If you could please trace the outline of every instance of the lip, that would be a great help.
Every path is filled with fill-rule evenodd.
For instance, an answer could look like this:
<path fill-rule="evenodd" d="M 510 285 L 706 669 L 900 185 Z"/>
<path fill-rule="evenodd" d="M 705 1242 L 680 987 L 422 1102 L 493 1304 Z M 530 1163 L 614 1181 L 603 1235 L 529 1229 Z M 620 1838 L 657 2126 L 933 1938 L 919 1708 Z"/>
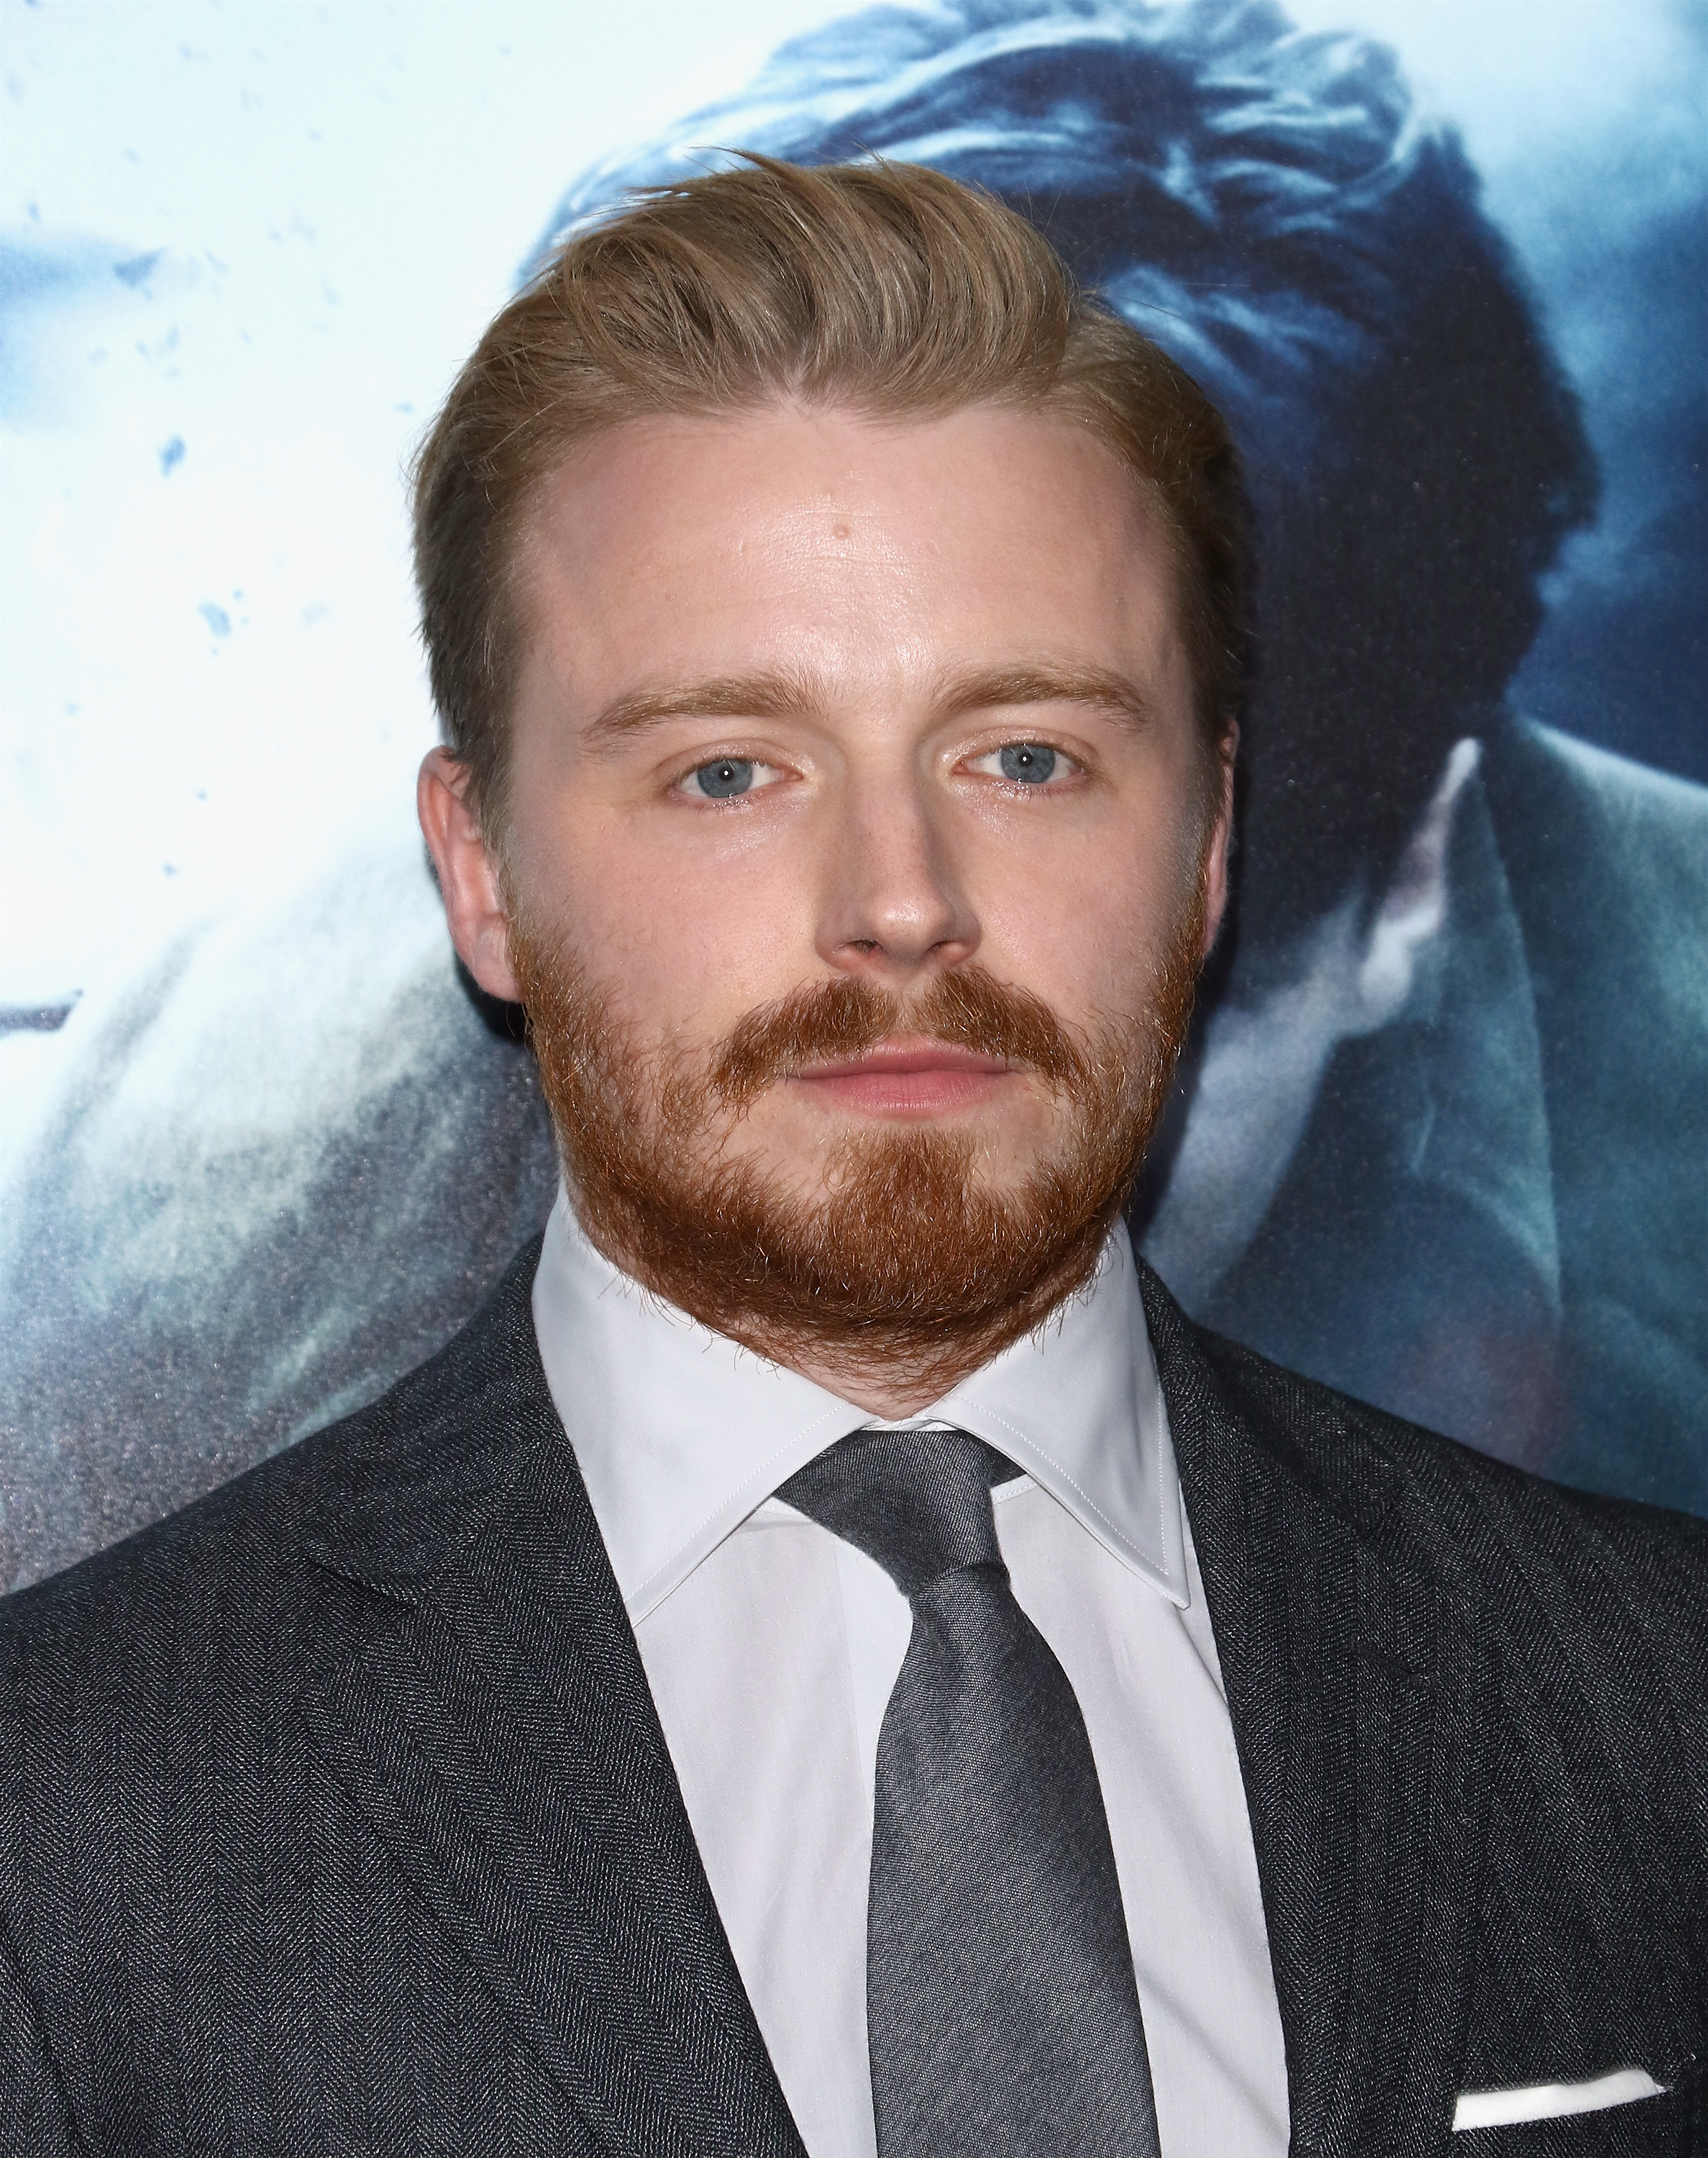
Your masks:
<path fill-rule="evenodd" d="M 1004 1076 L 1014 1068 L 1007 1060 L 979 1054 L 950 1043 L 928 1041 L 885 1043 L 851 1060 L 806 1066 L 794 1076 L 809 1082 L 834 1081 L 885 1074 L 908 1076 L 941 1071 L 988 1076 Z"/>
<path fill-rule="evenodd" d="M 921 1119 L 967 1112 L 988 1103 L 1018 1071 L 1010 1062 L 939 1041 L 885 1043 L 856 1058 L 808 1066 L 795 1075 L 793 1082 L 809 1090 L 810 1098 L 846 1112 L 888 1118 Z"/>

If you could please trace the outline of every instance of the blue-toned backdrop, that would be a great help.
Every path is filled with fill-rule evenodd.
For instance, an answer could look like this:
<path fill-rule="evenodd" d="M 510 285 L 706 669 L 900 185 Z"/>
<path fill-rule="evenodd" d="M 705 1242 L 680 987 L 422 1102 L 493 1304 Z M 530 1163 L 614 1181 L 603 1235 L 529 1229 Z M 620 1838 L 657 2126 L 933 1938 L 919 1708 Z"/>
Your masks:
<path fill-rule="evenodd" d="M 1708 20 L 1681 0 L 1373 0 L 1032 6 L 1002 0 L 853 11 L 823 0 L 384 6 L 3 0 L 7 110 L 0 206 L 0 424 L 5 463 L 0 945 L 0 1586 L 21 1582 L 126 1531 L 377 1390 L 445 1338 L 543 1213 L 554 1171 L 527 1056 L 457 984 L 412 823 L 412 771 L 433 730 L 412 627 L 401 467 L 452 371 L 544 240 L 626 185 L 693 168 L 730 143 L 813 158 L 879 150 L 935 161 L 1026 206 L 1109 296 L 1205 378 L 1234 420 L 1250 468 L 1261 562 L 1238 911 L 1133 1221 L 1149 1252 L 1196 1313 L 1313 1373 L 1571 1480 L 1708 1510 L 1708 746 L 1702 674 Z"/>

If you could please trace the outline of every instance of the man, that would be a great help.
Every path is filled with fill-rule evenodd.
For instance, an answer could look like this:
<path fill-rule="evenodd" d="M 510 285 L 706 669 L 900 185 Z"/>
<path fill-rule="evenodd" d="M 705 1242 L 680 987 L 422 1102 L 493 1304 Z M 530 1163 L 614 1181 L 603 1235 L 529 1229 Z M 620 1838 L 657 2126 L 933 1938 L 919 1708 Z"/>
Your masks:
<path fill-rule="evenodd" d="M 421 810 L 460 956 L 488 994 L 527 1005 L 565 1169 L 558 1207 L 471 1328 L 377 1405 L 6 1609 L 0 1719 L 0 2123 L 23 2150 L 1221 2153 L 1685 2148 L 1700 2121 L 1708 1986 L 1703 1697 L 1708 1530 L 1535 1483 L 1197 1332 L 1133 1255 L 1120 1220 L 1226 899 L 1241 616 L 1236 477 L 1224 427 L 1191 379 L 1072 281 L 1014 214 L 922 168 L 756 163 L 674 188 L 575 239 L 488 332 L 427 441 L 417 485 L 417 567 L 445 745 L 422 768 Z"/>
<path fill-rule="evenodd" d="M 733 141 L 813 164 L 868 146 L 943 168 L 1037 209 L 1070 257 L 1210 389 L 1233 427 L 1262 515 L 1260 660 L 1246 699 L 1237 888 L 1173 1105 L 1131 1209 L 1136 1236 L 1193 1315 L 1319 1379 L 1583 1486 L 1708 1510 L 1708 1185 L 1675 1169 L 1703 1150 L 1708 1003 L 1680 927 L 1708 920 L 1708 797 L 1526 723 L 1501 702 L 1539 611 L 1538 580 L 1595 493 L 1583 430 L 1517 271 L 1449 134 L 1420 118 L 1388 57 L 1355 39 L 1300 37 L 1274 8 L 1217 1 L 1185 9 L 984 5 L 887 11 L 797 40 L 744 96 L 578 183 L 563 219 L 608 206 L 627 184 L 682 177 Z M 436 899 L 418 860 L 394 859 L 280 894 L 168 955 L 104 1025 L 86 1008 L 70 1024 L 94 1036 L 21 1185 L 0 1208 L 0 1582 L 20 1585 L 124 1534 L 383 1390 L 467 1318 L 550 1206 L 557 1170 L 530 1061 L 496 1009 L 485 1026 L 452 974 Z M 1609 1012 L 1643 1011 L 1641 1056 Z M 375 1273 L 375 1242 L 407 1256 Z"/>

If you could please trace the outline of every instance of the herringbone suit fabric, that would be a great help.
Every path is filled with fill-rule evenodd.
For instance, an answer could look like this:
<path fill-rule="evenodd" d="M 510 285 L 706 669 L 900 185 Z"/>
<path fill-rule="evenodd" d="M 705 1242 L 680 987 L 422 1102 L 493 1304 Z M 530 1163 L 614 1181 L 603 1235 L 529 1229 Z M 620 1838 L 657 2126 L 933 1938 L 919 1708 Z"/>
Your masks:
<path fill-rule="evenodd" d="M 529 1302 L 536 1246 L 457 1340 L 384 1399 L 164 1524 L 0 1606 L 0 2150 L 28 2158 L 128 2153 L 394 2158 L 541 2153 L 648 2158 L 801 2151 L 711 1899 L 621 1598 L 539 1366 Z M 1149 1276 L 1145 1304 L 1247 1793 L 1286 2047 L 1294 2150 L 1313 2158 L 1490 2158 L 1500 2152 L 1699 2149 L 1708 2027 L 1708 1526 L 1545 1486 L 1307 1383 L 1192 1328 Z M 1669 2094 L 1546 2130 L 1452 2134 L 1457 2090 L 1592 2075 L 1634 2062 Z"/>

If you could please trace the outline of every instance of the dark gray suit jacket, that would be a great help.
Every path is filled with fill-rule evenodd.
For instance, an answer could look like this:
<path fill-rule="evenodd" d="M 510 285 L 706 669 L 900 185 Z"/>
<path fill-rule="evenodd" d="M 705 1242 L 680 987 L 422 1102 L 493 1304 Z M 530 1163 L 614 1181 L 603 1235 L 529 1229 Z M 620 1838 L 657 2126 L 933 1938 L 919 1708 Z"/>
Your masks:
<path fill-rule="evenodd" d="M 618 1592 L 539 1362 L 529 1308 L 533 1246 L 472 1326 L 382 1401 L 121 1546 L 0 1607 L 0 2147 L 7 2153 L 692 2154 L 798 2153 L 801 2147 L 716 1914 Z M 1145 1298 L 1247 1789 L 1287 2057 L 1294 2150 L 1315 2154 L 1680 2151 L 1699 2149 L 1708 2114 L 1708 1526 L 1545 1486 L 1297 1378 L 1190 1326 L 1153 1277 Z M 1458 2090 L 1592 2076 L 1635 2064 L 1669 2094 L 1545 2128 L 1451 2133 Z"/>

